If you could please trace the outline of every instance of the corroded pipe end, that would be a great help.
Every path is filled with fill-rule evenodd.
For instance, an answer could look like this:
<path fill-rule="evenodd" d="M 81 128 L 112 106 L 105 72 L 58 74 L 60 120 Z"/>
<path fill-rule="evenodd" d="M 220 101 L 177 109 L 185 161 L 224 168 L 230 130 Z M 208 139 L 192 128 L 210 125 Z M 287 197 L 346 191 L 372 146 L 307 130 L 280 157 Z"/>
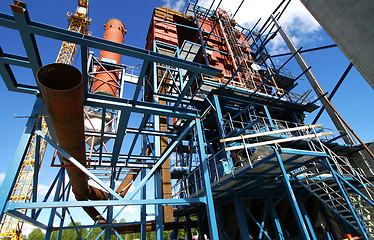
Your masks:
<path fill-rule="evenodd" d="M 70 90 L 79 86 L 82 81 L 82 75 L 78 69 L 70 65 L 59 63 L 53 63 L 44 66 L 38 70 L 37 75 L 37 79 L 40 84 L 45 87 L 51 90 L 63 91 L 64 90 Z"/>

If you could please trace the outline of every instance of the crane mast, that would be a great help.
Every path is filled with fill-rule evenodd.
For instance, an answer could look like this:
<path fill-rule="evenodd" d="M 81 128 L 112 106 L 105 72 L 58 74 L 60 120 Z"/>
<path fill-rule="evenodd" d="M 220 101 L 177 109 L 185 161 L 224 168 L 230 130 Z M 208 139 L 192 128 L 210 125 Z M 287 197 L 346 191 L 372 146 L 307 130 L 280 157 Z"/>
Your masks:
<path fill-rule="evenodd" d="M 21 166 L 21 169 L 16 181 L 14 189 L 10 198 L 10 201 L 20 203 L 26 203 L 31 201 L 33 190 L 33 178 L 35 170 L 39 172 L 39 169 L 35 169 L 35 159 L 37 148 L 37 139 L 36 135 L 33 135 L 28 147 L 24 160 Z M 68 30 L 85 34 L 89 34 L 88 27 L 92 21 L 88 16 L 88 0 L 78 0 L 78 6 L 75 13 L 67 13 L 67 17 L 69 24 Z M 9 237 L 13 240 L 21 240 L 23 239 L 22 235 L 23 221 L 5 214 L 0 225 L 0 238 Z M 57 55 L 56 63 L 62 63 L 71 65 L 75 55 L 77 47 L 77 45 L 69 42 L 64 41 L 61 46 L 58 56 Z M 47 143 L 41 139 L 39 147 L 39 168 L 40 168 L 44 155 Z M 43 117 L 40 122 L 40 129 L 44 134 L 48 134 L 48 128 Z M 22 214 L 26 214 L 26 210 L 22 210 Z"/>

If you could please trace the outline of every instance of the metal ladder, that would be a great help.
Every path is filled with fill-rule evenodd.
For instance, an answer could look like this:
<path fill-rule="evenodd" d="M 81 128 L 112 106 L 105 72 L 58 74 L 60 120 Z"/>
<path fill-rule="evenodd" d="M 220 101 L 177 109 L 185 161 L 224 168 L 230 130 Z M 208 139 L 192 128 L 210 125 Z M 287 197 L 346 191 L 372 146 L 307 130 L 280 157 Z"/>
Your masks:
<path fill-rule="evenodd" d="M 370 182 L 363 181 L 361 176 L 354 174 L 341 174 L 336 171 L 336 166 L 332 167 L 329 162 L 319 161 L 303 167 L 291 173 L 291 176 L 306 188 L 309 192 L 320 200 L 324 204 L 330 208 L 334 213 L 342 218 L 351 226 L 363 235 L 364 239 L 374 239 L 374 226 L 372 218 L 374 217 L 374 203 L 371 197 L 371 192 L 367 190 L 372 186 Z"/>

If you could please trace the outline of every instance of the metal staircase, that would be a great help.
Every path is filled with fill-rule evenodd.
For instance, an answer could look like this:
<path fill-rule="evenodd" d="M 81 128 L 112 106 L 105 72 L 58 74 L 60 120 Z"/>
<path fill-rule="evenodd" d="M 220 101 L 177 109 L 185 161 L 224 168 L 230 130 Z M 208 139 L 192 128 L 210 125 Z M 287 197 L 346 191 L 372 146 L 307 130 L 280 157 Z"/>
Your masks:
<path fill-rule="evenodd" d="M 372 199 L 373 194 L 372 189 L 372 184 L 363 175 L 363 174 L 352 168 L 344 168 L 336 162 L 337 158 L 342 161 L 346 159 L 330 154 L 333 152 L 328 152 L 328 157 L 324 160 L 314 162 L 297 170 L 292 172 L 291 176 L 306 188 L 309 192 L 320 200 L 324 204 L 330 208 L 335 214 L 343 219 L 351 226 L 363 235 L 364 239 L 374 239 L 374 225 L 371 218 L 374 216 L 374 203 Z"/>

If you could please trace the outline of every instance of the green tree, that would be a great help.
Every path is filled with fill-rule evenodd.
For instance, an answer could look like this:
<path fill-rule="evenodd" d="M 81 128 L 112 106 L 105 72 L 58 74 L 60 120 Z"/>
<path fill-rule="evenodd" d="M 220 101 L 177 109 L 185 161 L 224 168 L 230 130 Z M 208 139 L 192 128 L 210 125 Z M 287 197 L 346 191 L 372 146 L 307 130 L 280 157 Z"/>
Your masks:
<path fill-rule="evenodd" d="M 92 232 L 91 232 L 89 236 L 88 234 L 87 240 L 95 240 L 97 237 L 102 231 L 102 229 L 97 227 L 95 228 L 94 228 Z M 99 240 L 104 240 L 105 234 L 104 232 L 100 237 Z"/>
<path fill-rule="evenodd" d="M 27 240 L 43 240 L 45 235 L 44 234 L 39 228 L 36 228 L 28 235 Z"/>
<path fill-rule="evenodd" d="M 61 240 L 78 240 L 80 239 L 77 233 L 76 229 L 65 229 L 67 230 L 62 230 L 61 236 Z M 86 237 L 88 232 L 86 228 L 82 228 L 78 229 L 79 234 L 83 240 Z M 56 231 L 52 233 L 51 238 L 52 240 L 56 240 L 58 235 L 58 231 Z M 77 222 L 74 224 L 77 226 L 81 226 L 81 223 Z M 67 226 L 74 226 L 72 222 Z M 94 237 L 93 239 L 95 239 Z"/>

